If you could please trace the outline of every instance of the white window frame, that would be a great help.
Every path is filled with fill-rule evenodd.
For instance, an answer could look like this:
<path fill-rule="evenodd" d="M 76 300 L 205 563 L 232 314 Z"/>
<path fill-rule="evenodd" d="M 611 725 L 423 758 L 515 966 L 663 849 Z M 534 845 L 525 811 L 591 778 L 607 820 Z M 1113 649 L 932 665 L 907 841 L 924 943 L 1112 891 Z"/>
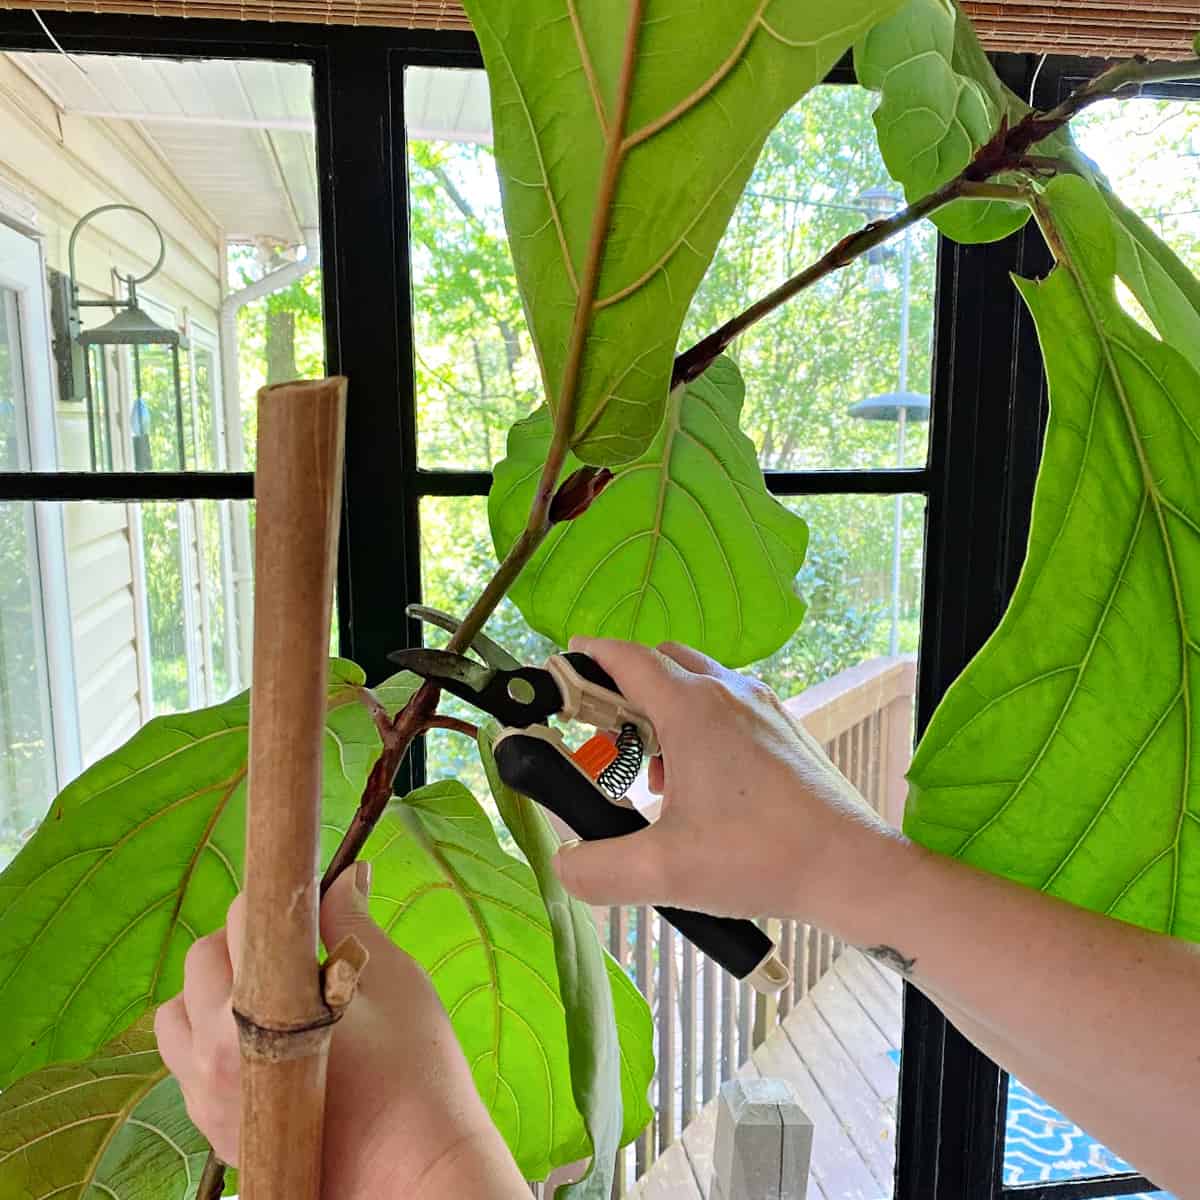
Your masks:
<path fill-rule="evenodd" d="M 25 395 L 23 469 L 51 471 L 57 467 L 56 430 L 56 379 L 52 364 L 51 330 L 44 244 L 25 222 L 13 223 L 0 208 L 0 285 L 16 293 Z M 35 609 L 41 612 L 47 688 L 49 692 L 54 762 L 59 789 L 82 770 L 80 735 L 62 505 L 57 502 L 33 503 Z"/>

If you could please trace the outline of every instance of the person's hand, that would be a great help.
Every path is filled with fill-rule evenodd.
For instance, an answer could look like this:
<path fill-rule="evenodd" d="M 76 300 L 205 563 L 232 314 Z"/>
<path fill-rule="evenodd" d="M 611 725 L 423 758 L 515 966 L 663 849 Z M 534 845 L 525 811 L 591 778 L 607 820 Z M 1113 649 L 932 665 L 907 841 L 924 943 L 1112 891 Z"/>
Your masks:
<path fill-rule="evenodd" d="M 856 915 L 885 879 L 903 839 L 886 827 L 766 685 L 727 669 L 691 648 L 669 643 L 656 650 L 626 642 L 576 637 L 570 647 L 592 655 L 616 681 L 625 695 L 653 720 L 661 745 L 661 758 L 650 762 L 650 788 L 665 794 L 660 818 L 647 830 L 618 839 L 568 844 L 556 855 L 555 867 L 566 888 L 592 904 L 667 904 L 729 916 L 796 916 L 855 941 Z"/>
<path fill-rule="evenodd" d="M 371 919 L 366 902 L 370 884 L 369 864 L 360 863 L 337 879 L 321 907 L 321 936 L 328 947 L 353 933 L 370 953 L 355 998 L 334 1030 L 328 1066 L 323 1168 L 325 1196 L 339 1200 L 434 1197 L 469 1193 L 479 1197 L 517 1196 L 528 1191 L 480 1099 L 447 1016 L 428 977 Z M 244 905 L 240 895 L 230 908 L 226 927 L 194 943 L 187 954 L 183 992 L 157 1010 L 155 1028 L 162 1058 L 181 1085 L 189 1115 L 222 1160 L 235 1166 L 239 1159 L 240 1054 L 231 1001 L 235 965 L 241 956 Z"/>

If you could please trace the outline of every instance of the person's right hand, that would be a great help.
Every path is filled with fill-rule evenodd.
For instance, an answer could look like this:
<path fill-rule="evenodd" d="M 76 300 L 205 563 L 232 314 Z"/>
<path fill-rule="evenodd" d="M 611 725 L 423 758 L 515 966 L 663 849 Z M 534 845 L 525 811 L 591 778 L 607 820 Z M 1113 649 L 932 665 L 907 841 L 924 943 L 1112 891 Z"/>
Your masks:
<path fill-rule="evenodd" d="M 661 745 L 661 760 L 651 761 L 651 789 L 665 793 L 661 816 L 649 829 L 618 839 L 568 844 L 556 856 L 556 869 L 566 888 L 592 904 L 668 904 L 721 915 L 799 917 L 855 941 L 858 913 L 886 888 L 885 876 L 902 864 L 907 844 L 871 810 L 767 686 L 725 668 L 697 651 L 670 642 L 655 650 L 629 642 L 576 637 L 570 647 L 592 655 L 616 681 L 625 695 L 653 720 Z"/>

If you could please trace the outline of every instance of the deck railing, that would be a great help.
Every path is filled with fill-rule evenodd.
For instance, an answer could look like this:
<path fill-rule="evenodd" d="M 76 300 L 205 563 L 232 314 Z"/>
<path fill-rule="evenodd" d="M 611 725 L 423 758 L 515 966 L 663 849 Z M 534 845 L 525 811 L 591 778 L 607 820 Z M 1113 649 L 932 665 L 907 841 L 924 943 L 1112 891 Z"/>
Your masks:
<path fill-rule="evenodd" d="M 792 983 L 781 995 L 767 1000 L 719 970 L 648 907 L 597 910 L 601 935 L 611 953 L 628 969 L 653 1008 L 658 1069 L 652 1092 L 656 1118 L 634 1147 L 626 1149 L 613 1194 L 620 1197 L 680 1133 L 784 1017 L 832 965 L 842 947 L 831 935 L 798 921 L 770 922 L 770 931 L 792 971 Z M 916 663 L 908 657 L 881 657 L 862 663 L 786 701 L 786 707 L 824 747 L 832 761 L 887 821 L 899 825 L 905 796 L 904 773 L 911 757 Z"/>

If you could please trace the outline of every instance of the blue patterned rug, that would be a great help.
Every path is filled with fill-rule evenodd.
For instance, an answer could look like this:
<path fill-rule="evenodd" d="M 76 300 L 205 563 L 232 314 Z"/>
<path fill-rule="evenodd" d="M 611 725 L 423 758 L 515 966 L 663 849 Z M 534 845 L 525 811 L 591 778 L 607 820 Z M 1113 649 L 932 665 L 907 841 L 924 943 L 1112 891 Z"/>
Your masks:
<path fill-rule="evenodd" d="M 1082 1179 L 1134 1170 L 1131 1166 L 1014 1078 L 1010 1078 L 1007 1110 L 1003 1181 L 1006 1186 Z M 1177 1200 L 1171 1193 L 1160 1191 L 1131 1194 L 1122 1200 Z M 893 1051 L 888 1055 L 898 1062 L 899 1052 Z"/>

